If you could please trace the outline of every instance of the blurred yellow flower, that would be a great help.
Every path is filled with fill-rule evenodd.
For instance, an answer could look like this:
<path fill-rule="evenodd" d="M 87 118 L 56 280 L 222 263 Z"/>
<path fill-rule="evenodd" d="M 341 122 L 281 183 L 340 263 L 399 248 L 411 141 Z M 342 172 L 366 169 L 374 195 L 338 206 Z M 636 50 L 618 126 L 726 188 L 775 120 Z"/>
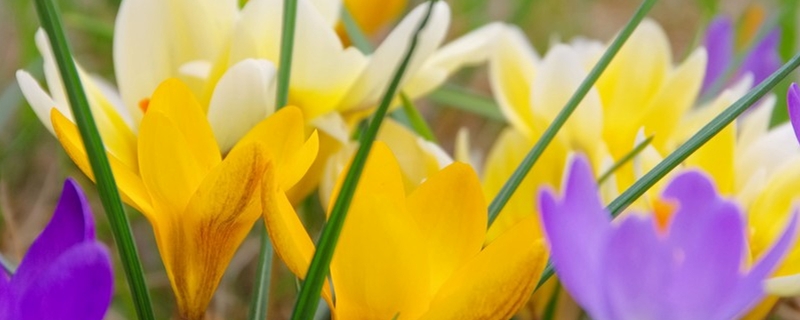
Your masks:
<path fill-rule="evenodd" d="M 344 0 L 344 5 L 349 11 L 360 28 L 367 34 L 373 34 L 395 20 L 403 11 L 408 4 L 408 0 L 392 0 L 384 1 L 362 0 Z"/>
<path fill-rule="evenodd" d="M 201 107 L 187 86 L 175 79 L 168 79 L 156 89 L 143 116 L 136 136 L 127 130 L 121 140 L 128 139 L 132 159 L 108 152 L 114 175 L 124 200 L 145 215 L 153 227 L 158 247 L 175 294 L 181 319 L 201 319 L 232 256 L 261 214 L 261 185 L 267 183 L 276 184 L 286 190 L 301 178 L 313 161 L 318 147 L 316 131 L 306 141 L 303 117 L 299 109 L 292 107 L 284 108 L 259 123 L 226 154 L 220 151 L 208 121 Z M 52 122 L 56 135 L 71 158 L 86 175 L 94 177 L 77 128 L 59 109 L 52 109 Z M 276 181 L 263 181 L 262 176 Z"/>
<path fill-rule="evenodd" d="M 457 162 L 433 175 L 407 195 L 400 167 L 390 149 L 384 143 L 376 142 L 369 157 L 344 225 L 331 265 L 331 284 L 325 286 L 323 296 L 332 309 L 334 317 L 341 319 L 391 319 L 396 316 L 400 319 L 508 319 L 524 304 L 536 283 L 545 263 L 543 240 L 534 236 L 535 223 L 532 217 L 520 221 L 488 245 L 484 245 L 487 220 L 486 207 L 477 176 L 469 166 Z M 265 221 L 276 251 L 292 272 L 300 278 L 304 277 L 314 251 L 314 245 L 279 185 L 264 185 Z M 332 297 L 331 288 L 335 291 L 335 302 Z"/>

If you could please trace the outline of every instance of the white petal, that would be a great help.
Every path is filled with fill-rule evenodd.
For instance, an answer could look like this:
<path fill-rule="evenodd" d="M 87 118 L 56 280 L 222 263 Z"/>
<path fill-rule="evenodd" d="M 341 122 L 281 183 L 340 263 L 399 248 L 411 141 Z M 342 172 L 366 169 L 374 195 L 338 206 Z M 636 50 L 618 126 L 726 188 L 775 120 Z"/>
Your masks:
<path fill-rule="evenodd" d="M 767 133 L 769 129 L 771 118 L 776 102 L 776 98 L 774 94 L 770 94 L 763 99 L 763 102 L 753 107 L 745 114 L 740 117 L 738 122 L 740 133 L 737 142 L 737 148 L 745 148 L 754 142 L 760 137 Z"/>
<path fill-rule="evenodd" d="M 46 34 L 42 28 L 37 30 L 35 37 L 35 41 L 38 49 L 43 59 L 43 69 L 49 93 L 52 98 L 56 103 L 64 105 L 67 108 L 69 108 L 69 104 L 57 64 L 48 39 Z"/>
<path fill-rule="evenodd" d="M 188 61 L 205 60 L 213 61 L 226 44 L 238 12 L 238 0 L 137 0 L 122 2 L 116 19 L 114 41 L 114 61 L 117 80 L 123 100 L 137 124 L 142 115 L 138 107 L 139 102 L 150 97 L 157 86 L 166 79 L 178 75 L 178 69 Z"/>
<path fill-rule="evenodd" d="M 275 106 L 275 68 L 271 62 L 264 60 L 247 59 L 240 62 L 229 69 L 222 77 L 215 88 L 209 105 L 208 118 L 220 148 L 224 152 L 231 148 L 254 126 L 274 112 Z"/>
<path fill-rule="evenodd" d="M 500 34 L 506 27 L 501 23 L 491 23 L 465 35 L 444 46 L 433 54 L 424 64 L 418 73 L 414 75 L 404 87 L 404 92 L 412 98 L 421 96 L 429 92 L 444 82 L 452 73 L 465 66 L 477 65 L 486 61 L 491 53 Z"/>
<path fill-rule="evenodd" d="M 306 118 L 311 119 L 333 111 L 352 84 L 366 65 L 366 58 L 355 48 L 344 48 L 335 30 L 308 0 L 299 0 L 298 4 L 297 21 L 293 54 L 290 103 L 303 109 Z M 279 59 L 283 1 L 279 0 L 251 0 L 243 11 L 242 18 L 236 28 L 231 49 L 231 61 L 235 62 L 247 58 L 266 59 L 277 63 Z"/>
<path fill-rule="evenodd" d="M 356 110 L 373 107 L 386 91 L 394 73 L 405 55 L 413 35 L 428 9 L 428 3 L 423 3 L 410 12 L 379 46 L 372 56 L 367 67 L 339 106 L 339 110 L 344 111 Z M 421 68 L 423 63 L 429 58 L 440 45 L 444 39 L 450 22 L 450 7 L 444 2 L 436 2 L 427 25 L 420 33 L 417 46 L 400 84 L 400 88 Z"/>
<path fill-rule="evenodd" d="M 490 57 L 489 64 L 489 79 L 493 94 L 502 112 L 509 123 L 515 128 L 529 137 L 534 124 L 532 111 L 530 107 L 531 98 L 530 86 L 533 81 L 539 58 L 520 29 L 515 27 L 507 27 L 499 37 L 497 47 Z"/>
<path fill-rule="evenodd" d="M 791 297 L 800 296 L 800 274 L 796 274 L 794 275 L 777 277 L 765 280 L 764 284 L 764 288 L 767 293 L 783 297 Z"/>
<path fill-rule="evenodd" d="M 531 108 L 534 114 L 551 122 L 563 108 L 587 75 L 582 66 L 578 54 L 566 45 L 557 45 L 550 49 L 538 68 L 538 75 L 533 79 Z M 581 149 L 587 151 L 593 155 L 602 138 L 603 111 L 600 96 L 596 89 L 592 88 L 584 98 L 565 125 L 565 130 L 571 142 Z"/>
<path fill-rule="evenodd" d="M 341 14 L 342 6 L 342 0 L 311 0 L 315 7 L 328 23 L 331 26 L 335 26 L 338 21 Z"/>
<path fill-rule="evenodd" d="M 310 124 L 321 131 L 337 140 L 340 144 L 348 144 L 350 141 L 350 129 L 346 122 L 342 117 L 340 113 L 334 113 L 336 112 L 323 115 L 312 120 Z"/>
<path fill-rule="evenodd" d="M 34 112 L 46 128 L 53 134 L 55 134 L 50 118 L 50 113 L 52 108 L 57 108 L 72 121 L 72 115 L 66 106 L 59 107 L 57 103 L 45 92 L 36 80 L 27 72 L 19 69 L 16 73 L 16 78 L 21 91 Z"/>

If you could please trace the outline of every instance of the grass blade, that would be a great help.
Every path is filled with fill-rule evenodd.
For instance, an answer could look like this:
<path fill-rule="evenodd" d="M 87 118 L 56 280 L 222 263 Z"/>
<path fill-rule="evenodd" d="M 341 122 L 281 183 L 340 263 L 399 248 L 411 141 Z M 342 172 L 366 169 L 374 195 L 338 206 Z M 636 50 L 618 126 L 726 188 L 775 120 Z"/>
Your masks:
<path fill-rule="evenodd" d="M 605 172 L 597 179 L 598 184 L 602 184 L 616 171 L 644 150 L 652 141 L 654 137 L 650 136 L 640 143 L 633 148 L 630 152 L 626 154 L 616 162 Z"/>
<path fill-rule="evenodd" d="M 271 276 L 273 249 L 268 235 L 266 229 L 261 222 L 257 226 L 260 230 L 261 245 L 256 273 L 255 285 L 250 303 L 248 320 L 262 320 L 267 318 L 269 299 L 269 292 Z"/>
<path fill-rule="evenodd" d="M 400 81 L 408 66 L 419 40 L 419 35 L 429 21 L 436 0 L 432 0 L 423 19 L 417 28 L 401 63 L 396 69 L 391 82 L 384 95 L 369 125 L 360 138 L 360 145 L 344 180 L 339 194 L 336 200 L 327 223 L 323 229 L 301 290 L 293 311 L 292 320 L 313 319 L 316 311 L 322 287 L 330 268 L 330 263 L 350 205 L 369 153 L 382 122 L 400 86 Z"/>
<path fill-rule="evenodd" d="M 413 130 L 420 136 L 426 140 L 432 142 L 437 142 L 435 136 L 432 131 L 423 117 L 416 108 L 413 103 L 407 95 L 401 92 L 400 96 L 402 103 L 402 109 L 407 117 L 409 123 Z"/>
<path fill-rule="evenodd" d="M 733 104 L 707 124 L 675 151 L 669 155 L 608 205 L 606 209 L 613 217 L 617 217 L 621 212 L 642 195 L 668 173 L 728 125 L 732 123 L 736 118 L 759 100 L 796 69 L 800 64 L 800 54 L 797 54 L 777 71 Z M 536 288 L 541 285 L 555 273 L 552 264 L 549 261 Z"/>
<path fill-rule="evenodd" d="M 341 19 L 346 31 L 347 35 L 354 46 L 359 49 L 362 53 L 366 54 L 370 54 L 374 51 L 372 46 L 368 38 L 360 27 L 357 23 L 345 4 L 342 9 L 342 15 Z"/>
<path fill-rule="evenodd" d="M 280 53 L 279 60 L 275 107 L 276 111 L 288 104 L 296 23 L 297 13 L 297 0 L 288 0 L 284 2 Z M 249 315 L 248 319 L 253 320 L 257 320 L 266 319 L 268 312 L 269 286 L 272 272 L 272 263 L 273 249 L 267 233 L 266 226 L 262 223 L 257 223 L 257 228 L 259 228 L 261 233 L 261 246 L 258 258 L 256 273 L 256 283 L 250 303 Z"/>
<path fill-rule="evenodd" d="M 437 104 L 449 106 L 482 116 L 495 121 L 502 122 L 506 122 L 505 118 L 501 112 L 499 107 L 495 101 L 490 98 L 473 92 L 468 89 L 451 84 L 447 84 L 429 94 L 428 98 Z"/>
<path fill-rule="evenodd" d="M 492 224 L 535 163 L 581 101 L 590 90 L 617 53 L 652 7 L 657 0 L 644 0 L 632 17 L 612 43 L 566 104 L 523 160 L 489 206 L 489 227 Z"/>
<path fill-rule="evenodd" d="M 154 319 L 150 297 L 128 219 L 125 213 L 114 177 L 109 164 L 101 138 L 90 110 L 89 104 L 80 80 L 63 28 L 63 24 L 56 5 L 53 0 L 36 0 L 35 2 L 40 21 L 49 38 L 68 96 L 72 111 L 88 156 L 102 203 L 108 217 L 113 235 L 120 253 L 127 281 L 131 289 L 137 314 L 139 319 Z"/>

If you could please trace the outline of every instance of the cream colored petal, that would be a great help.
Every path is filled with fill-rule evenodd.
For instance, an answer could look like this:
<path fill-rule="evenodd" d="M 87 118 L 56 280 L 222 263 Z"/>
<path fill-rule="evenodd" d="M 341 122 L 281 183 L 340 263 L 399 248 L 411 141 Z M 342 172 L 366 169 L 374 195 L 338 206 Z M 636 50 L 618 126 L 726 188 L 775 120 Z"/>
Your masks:
<path fill-rule="evenodd" d="M 124 102 L 137 122 L 141 119 L 142 114 L 139 108 L 139 102 L 149 98 L 158 85 L 168 78 L 178 76 L 180 67 L 189 61 L 202 60 L 213 61 L 223 48 L 227 41 L 238 13 L 238 1 L 234 0 L 138 0 L 136 1 L 123 1 L 116 18 L 114 40 L 114 60 L 117 82 Z"/>
<path fill-rule="evenodd" d="M 343 111 L 351 111 L 374 107 L 385 92 L 397 67 L 404 57 L 413 35 L 428 9 L 429 4 L 423 3 L 409 13 L 379 46 L 370 58 L 369 63 L 339 105 L 338 110 Z M 419 42 L 403 77 L 400 82 L 401 88 L 419 71 L 423 64 L 433 54 L 443 41 L 450 23 L 450 9 L 446 2 L 436 2 L 427 25 L 419 36 Z"/>
<path fill-rule="evenodd" d="M 794 274 L 796 275 L 785 276 L 772 278 L 765 281 L 764 285 L 765 290 L 767 293 L 784 297 L 791 297 L 800 296 L 800 274 Z"/>
<path fill-rule="evenodd" d="M 289 104 L 300 107 L 308 120 L 332 111 L 364 68 L 366 60 L 356 48 L 344 48 L 334 29 L 308 0 L 299 0 L 298 6 L 293 57 Z M 283 0 L 251 0 L 244 9 L 240 20 L 233 35 L 230 60 L 233 63 L 249 58 L 265 59 L 277 63 L 279 59 Z"/>
<path fill-rule="evenodd" d="M 29 73 L 19 69 L 16 73 L 16 77 L 21 91 L 34 112 L 42 123 L 51 133 L 55 134 L 53 127 L 50 120 L 50 115 L 51 109 L 56 109 L 67 117 L 72 121 L 71 110 L 69 110 L 68 106 L 61 105 L 59 106 Z"/>
<path fill-rule="evenodd" d="M 311 1 L 315 8 L 330 26 L 334 26 L 338 22 L 341 15 L 342 5 L 342 0 L 311 0 Z"/>
<path fill-rule="evenodd" d="M 486 62 L 496 46 L 496 41 L 505 27 L 502 23 L 490 23 L 471 32 L 447 44 L 433 54 L 403 88 L 404 93 L 413 98 L 425 95 L 440 85 L 452 74 L 462 67 L 477 65 Z"/>
<path fill-rule="evenodd" d="M 275 69 L 272 63 L 266 60 L 245 59 L 232 67 L 222 76 L 216 87 L 212 96 L 208 111 L 208 119 L 221 151 L 226 152 L 231 148 L 253 127 L 275 111 Z"/>
<path fill-rule="evenodd" d="M 751 144 L 755 142 L 762 136 L 767 134 L 770 128 L 770 122 L 776 102 L 776 96 L 773 94 L 769 94 L 758 104 L 753 106 L 744 114 L 739 119 L 738 124 L 740 133 L 737 142 L 737 148 L 748 148 Z"/>
<path fill-rule="evenodd" d="M 579 86 L 587 74 L 581 66 L 578 54 L 569 47 L 564 45 L 557 45 L 551 48 L 538 67 L 538 73 L 532 84 L 531 105 L 534 117 L 540 117 L 549 122 L 553 121 Z M 603 111 L 598 91 L 593 88 L 587 94 L 567 122 L 562 130 L 574 149 L 578 149 L 593 155 L 600 144 L 602 135 L 603 117 Z"/>
<path fill-rule="evenodd" d="M 509 123 L 517 130 L 528 136 L 532 135 L 533 117 L 531 107 L 531 85 L 535 78 L 534 76 L 538 62 L 538 57 L 520 29 L 513 27 L 508 27 L 498 40 L 497 47 L 490 57 L 489 64 L 489 78 L 494 97 L 497 101 L 501 111 Z"/>
<path fill-rule="evenodd" d="M 761 169 L 765 170 L 764 174 L 768 177 L 775 173 L 777 169 L 788 163 L 797 159 L 800 154 L 800 147 L 797 143 L 794 133 L 790 124 L 786 123 L 771 130 L 758 138 L 747 147 L 736 150 L 734 161 L 734 165 L 737 179 L 736 188 L 743 188 L 748 179 L 756 172 Z"/>

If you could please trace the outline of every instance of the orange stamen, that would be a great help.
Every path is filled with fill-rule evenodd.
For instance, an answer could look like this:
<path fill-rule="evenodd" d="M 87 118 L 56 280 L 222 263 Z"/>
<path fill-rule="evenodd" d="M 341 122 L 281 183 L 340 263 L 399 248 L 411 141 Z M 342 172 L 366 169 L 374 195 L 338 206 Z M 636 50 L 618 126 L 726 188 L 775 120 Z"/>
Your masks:
<path fill-rule="evenodd" d="M 652 201 L 653 212 L 656 224 L 658 231 L 662 233 L 666 233 L 668 227 L 676 208 L 676 204 L 667 201 L 656 199 Z"/>
<path fill-rule="evenodd" d="M 144 98 L 146 99 L 142 99 L 138 104 L 139 107 L 142 112 L 145 113 L 147 112 L 149 106 L 150 100 L 149 98 Z"/>

